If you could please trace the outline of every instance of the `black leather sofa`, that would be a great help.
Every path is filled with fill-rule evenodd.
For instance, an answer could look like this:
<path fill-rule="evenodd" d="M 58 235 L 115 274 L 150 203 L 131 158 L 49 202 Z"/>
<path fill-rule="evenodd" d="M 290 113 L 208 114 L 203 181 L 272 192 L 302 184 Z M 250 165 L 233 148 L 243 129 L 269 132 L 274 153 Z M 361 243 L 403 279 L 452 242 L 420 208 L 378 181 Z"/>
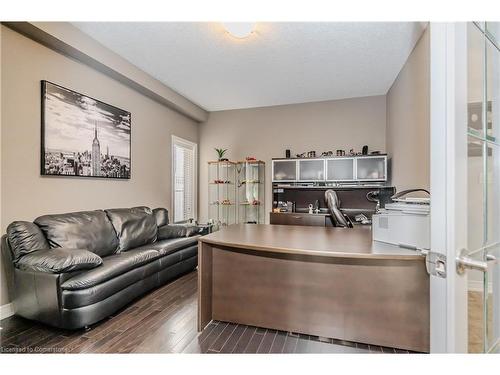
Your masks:
<path fill-rule="evenodd" d="M 77 329 L 93 324 L 115 312 L 142 294 L 194 269 L 197 265 L 197 243 L 201 230 L 197 227 L 168 224 L 168 210 L 160 208 L 152 210 L 146 207 L 100 210 L 40 216 L 34 222 L 18 221 L 11 223 L 1 241 L 4 265 L 9 283 L 9 289 L 17 315 L 63 329 Z"/>

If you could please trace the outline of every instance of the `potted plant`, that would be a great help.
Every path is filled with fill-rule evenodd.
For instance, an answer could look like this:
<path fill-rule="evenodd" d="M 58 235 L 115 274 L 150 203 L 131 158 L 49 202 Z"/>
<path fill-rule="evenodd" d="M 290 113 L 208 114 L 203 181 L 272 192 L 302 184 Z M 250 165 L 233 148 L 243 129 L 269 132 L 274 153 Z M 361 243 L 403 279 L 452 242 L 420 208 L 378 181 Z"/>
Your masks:
<path fill-rule="evenodd" d="M 227 151 L 227 149 L 217 148 L 215 148 L 216 153 L 217 151 L 218 157 L 218 161 L 228 161 L 228 159 L 226 158 L 224 158 L 224 156 Z"/>

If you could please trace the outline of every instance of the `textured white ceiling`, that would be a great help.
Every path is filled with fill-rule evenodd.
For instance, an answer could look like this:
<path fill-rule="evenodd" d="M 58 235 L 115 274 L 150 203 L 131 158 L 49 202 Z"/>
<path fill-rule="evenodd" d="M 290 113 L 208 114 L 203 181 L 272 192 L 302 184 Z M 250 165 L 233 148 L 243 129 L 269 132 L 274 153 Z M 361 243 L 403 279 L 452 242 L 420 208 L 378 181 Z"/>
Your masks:
<path fill-rule="evenodd" d="M 235 39 L 225 32 L 220 23 L 177 23 L 87 22 L 74 25 L 129 61 L 187 98 L 209 111 L 267 106 L 328 100 L 386 94 L 426 26 L 425 23 L 364 22 L 304 23 L 257 23 L 256 32 L 246 39 Z"/>

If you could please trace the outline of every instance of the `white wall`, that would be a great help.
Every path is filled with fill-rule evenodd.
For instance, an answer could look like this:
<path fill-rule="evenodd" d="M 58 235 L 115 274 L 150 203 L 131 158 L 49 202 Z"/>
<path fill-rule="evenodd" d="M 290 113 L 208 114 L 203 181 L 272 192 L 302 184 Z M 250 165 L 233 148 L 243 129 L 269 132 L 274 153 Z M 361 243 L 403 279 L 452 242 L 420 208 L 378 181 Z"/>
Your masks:
<path fill-rule="evenodd" d="M 387 151 L 391 157 L 392 183 L 398 191 L 414 188 L 430 188 L 430 49 L 429 29 L 426 29 L 387 94 L 387 130 L 386 139 Z"/>

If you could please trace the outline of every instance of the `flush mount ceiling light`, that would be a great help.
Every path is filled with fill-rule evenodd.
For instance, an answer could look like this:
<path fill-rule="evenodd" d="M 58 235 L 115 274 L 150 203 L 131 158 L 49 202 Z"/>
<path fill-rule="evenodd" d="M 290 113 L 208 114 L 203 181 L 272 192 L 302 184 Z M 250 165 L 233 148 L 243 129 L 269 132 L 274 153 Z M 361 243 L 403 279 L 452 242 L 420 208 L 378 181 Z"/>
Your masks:
<path fill-rule="evenodd" d="M 242 39 L 247 37 L 254 32 L 255 23 L 247 22 L 231 22 L 227 23 L 222 23 L 223 26 L 228 33 L 237 38 Z"/>

